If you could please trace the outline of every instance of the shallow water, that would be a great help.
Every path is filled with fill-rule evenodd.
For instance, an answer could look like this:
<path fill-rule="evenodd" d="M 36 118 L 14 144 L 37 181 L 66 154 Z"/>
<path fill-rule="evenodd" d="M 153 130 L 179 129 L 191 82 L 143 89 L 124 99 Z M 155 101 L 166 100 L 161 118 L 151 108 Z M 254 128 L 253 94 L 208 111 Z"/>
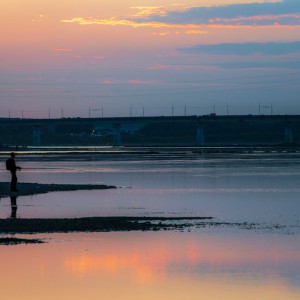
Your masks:
<path fill-rule="evenodd" d="M 25 182 L 54 183 L 101 183 L 119 186 L 117 190 L 84 191 L 52 193 L 42 195 L 17 198 L 16 218 L 43 217 L 74 217 L 115 215 L 186 216 L 211 216 L 220 222 L 254 222 L 259 225 L 251 230 L 234 226 L 211 227 L 182 232 L 141 232 L 32 235 L 28 238 L 40 237 L 50 243 L 39 245 L 0 246 L 0 283 L 1 297 L 8 299 L 97 299 L 101 298 L 114 299 L 224 299 L 300 299 L 300 200 L 300 154 L 202 155 L 189 153 L 184 155 L 140 155 L 136 156 L 96 155 L 63 156 L 57 157 L 44 156 L 18 157 L 19 164 L 25 168 L 19 174 L 19 180 Z M 0 200 L 0 218 L 11 217 L 11 205 L 9 197 Z M 0 170 L 0 180 L 8 181 L 9 177 L 6 170 Z"/>
<path fill-rule="evenodd" d="M 17 199 L 17 217 L 25 218 L 32 217 L 78 217 L 116 215 L 211 216 L 223 221 L 232 222 L 255 222 L 293 226 L 295 231 L 300 225 L 299 217 L 300 205 L 300 159 L 300 154 L 202 155 L 189 153 L 184 155 L 157 155 L 113 156 L 97 154 L 72 156 L 47 156 L 19 157 L 19 163 L 24 168 L 19 174 L 19 181 L 28 182 L 50 183 L 89 184 L 100 183 L 118 186 L 117 190 L 62 192 L 33 196 L 21 197 Z M 8 218 L 11 213 L 10 198 L 0 200 L 0 218 Z M 7 171 L 1 169 L 0 180 L 9 181 L 9 175 Z"/>

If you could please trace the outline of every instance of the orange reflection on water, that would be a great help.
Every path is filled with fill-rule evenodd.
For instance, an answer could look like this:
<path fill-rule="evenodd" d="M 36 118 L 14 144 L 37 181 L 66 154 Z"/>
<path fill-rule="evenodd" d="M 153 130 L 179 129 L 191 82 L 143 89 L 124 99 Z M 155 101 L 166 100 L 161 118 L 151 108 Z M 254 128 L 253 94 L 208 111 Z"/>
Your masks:
<path fill-rule="evenodd" d="M 233 272 L 239 272 L 245 270 L 250 270 L 254 273 L 263 270 L 273 269 L 276 275 L 280 276 L 280 271 L 281 265 L 293 266 L 295 262 L 300 263 L 300 253 L 287 246 L 283 239 L 282 244 L 273 245 L 274 241 L 272 237 L 268 237 L 268 242 L 264 241 L 261 237 L 257 237 L 258 242 L 254 242 L 243 238 L 243 242 L 230 236 L 214 238 L 205 236 L 195 239 L 193 235 L 186 234 L 182 234 L 173 239 L 172 234 L 166 233 L 161 234 L 143 233 L 136 233 L 130 236 L 134 238 L 134 242 L 129 236 L 126 241 L 117 234 L 111 234 L 110 246 L 106 247 L 106 241 L 99 241 L 97 251 L 91 251 L 83 253 L 73 253 L 67 256 L 64 261 L 64 267 L 66 271 L 82 278 L 86 276 L 103 272 L 112 276 L 122 274 L 127 274 L 136 281 L 141 284 L 148 284 L 159 281 L 169 276 L 170 270 L 176 270 L 181 268 L 196 269 L 200 272 L 216 273 L 225 272 L 228 270 L 236 270 Z M 99 242 L 101 246 L 99 249 Z"/>
<path fill-rule="evenodd" d="M 49 299 L 70 299 L 75 300 L 83 299 L 95 300 L 101 298 L 107 299 L 146 300 L 150 299 L 197 300 L 202 297 L 210 300 L 221 299 L 266 300 L 299 299 L 300 293 L 299 283 L 300 247 L 296 236 L 263 234 L 218 234 L 162 232 L 125 232 L 123 233 L 99 233 L 50 235 L 53 239 L 50 243 L 41 245 L 0 246 L 0 261 L 1 265 L 0 280 L 1 299 L 28 299 L 32 300 Z"/>
<path fill-rule="evenodd" d="M 166 244 L 163 240 L 159 238 L 154 241 L 150 238 L 142 243 L 127 243 L 122 240 L 114 239 L 114 244 L 113 249 L 109 247 L 110 248 L 101 247 L 100 253 L 93 254 L 85 253 L 77 255 L 72 255 L 67 257 L 64 262 L 65 269 L 77 276 L 82 277 L 99 272 L 104 272 L 112 276 L 118 274 L 127 274 L 140 284 L 146 284 L 166 277 L 168 266 L 177 261 L 177 262 L 182 261 L 185 255 L 180 248 L 175 249 Z"/>

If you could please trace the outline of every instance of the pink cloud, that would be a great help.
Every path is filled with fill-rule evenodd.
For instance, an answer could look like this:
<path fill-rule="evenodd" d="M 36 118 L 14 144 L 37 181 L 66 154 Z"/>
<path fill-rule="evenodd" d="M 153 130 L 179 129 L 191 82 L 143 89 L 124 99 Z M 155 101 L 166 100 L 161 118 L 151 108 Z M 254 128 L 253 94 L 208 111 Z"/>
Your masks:
<path fill-rule="evenodd" d="M 94 55 L 94 59 L 98 60 L 102 60 L 106 58 L 105 57 L 100 55 L 96 55 L 95 57 Z"/>
<path fill-rule="evenodd" d="M 119 82 L 114 80 L 106 79 L 104 80 L 102 80 L 101 83 L 105 85 L 107 85 L 118 84 Z"/>
<path fill-rule="evenodd" d="M 51 48 L 53 49 L 49 49 L 52 51 L 62 53 L 71 52 L 74 50 L 70 48 Z"/>
<path fill-rule="evenodd" d="M 81 57 L 82 56 L 73 53 L 73 49 L 67 48 L 53 48 L 49 50 L 52 52 L 49 56 L 52 57 L 68 57 L 76 59 L 80 59 Z"/>

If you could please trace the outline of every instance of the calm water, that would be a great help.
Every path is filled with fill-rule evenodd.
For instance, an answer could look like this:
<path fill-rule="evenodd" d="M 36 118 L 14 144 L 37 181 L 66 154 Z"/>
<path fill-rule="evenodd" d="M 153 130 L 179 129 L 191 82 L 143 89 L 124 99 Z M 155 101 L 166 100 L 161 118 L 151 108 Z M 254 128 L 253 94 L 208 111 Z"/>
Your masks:
<path fill-rule="evenodd" d="M 258 224 L 254 231 L 231 226 L 216 228 L 195 229 L 190 232 L 162 232 L 88 233 L 37 235 L 50 243 L 38 245 L 0 246 L 0 260 L 1 264 L 0 281 L 1 297 L 8 299 L 97 299 L 102 298 L 115 299 L 201 299 L 300 299 L 300 185 L 300 154 L 204 155 L 195 154 L 177 155 L 90 155 L 53 157 L 45 156 L 18 157 L 19 164 L 25 169 L 19 173 L 19 181 L 47 183 L 101 183 L 119 186 L 117 190 L 65 192 L 18 198 L 17 218 L 42 217 L 74 217 L 110 215 L 211 216 L 221 222 L 254 222 Z M 11 214 L 10 198 L 3 198 L 0 202 L 0 218 L 8 218 Z M 0 180 L 9 181 L 9 175 L 3 168 L 0 172 Z"/>

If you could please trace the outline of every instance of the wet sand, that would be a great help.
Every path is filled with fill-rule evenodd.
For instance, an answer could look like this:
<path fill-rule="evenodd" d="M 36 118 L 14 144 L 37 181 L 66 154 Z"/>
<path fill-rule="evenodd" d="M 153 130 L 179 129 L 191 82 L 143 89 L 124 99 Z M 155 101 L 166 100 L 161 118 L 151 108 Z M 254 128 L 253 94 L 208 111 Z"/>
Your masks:
<path fill-rule="evenodd" d="M 115 186 L 102 185 L 82 184 L 75 184 L 77 185 L 69 184 L 50 184 L 28 183 L 18 183 L 18 192 L 10 192 L 10 183 L 6 182 L 0 182 L 0 197 L 19 196 L 35 195 L 52 192 L 70 191 L 85 190 L 94 190 L 111 189 L 115 189 Z"/>
<path fill-rule="evenodd" d="M 143 217 L 89 217 L 87 218 L 55 219 L 0 219 L 0 235 L 17 234 L 57 233 L 82 232 L 101 232 L 124 231 L 148 231 L 171 230 L 181 230 L 197 225 L 207 226 L 212 217 L 189 217 L 167 218 Z M 26 239 L 6 236 L 4 237 L 0 237 L 0 245 L 12 245 L 24 243 L 41 243 L 44 241 L 37 239 Z"/>
<path fill-rule="evenodd" d="M 89 217 L 85 218 L 41 219 L 0 219 L 0 234 L 13 234 L 17 233 L 22 234 L 45 233 L 55 233 L 78 232 L 98 232 L 121 231 L 147 231 L 181 229 L 191 226 L 200 221 L 207 221 L 213 219 L 210 217 L 174 217 L 176 218 L 168 217 L 119 217 Z"/>

